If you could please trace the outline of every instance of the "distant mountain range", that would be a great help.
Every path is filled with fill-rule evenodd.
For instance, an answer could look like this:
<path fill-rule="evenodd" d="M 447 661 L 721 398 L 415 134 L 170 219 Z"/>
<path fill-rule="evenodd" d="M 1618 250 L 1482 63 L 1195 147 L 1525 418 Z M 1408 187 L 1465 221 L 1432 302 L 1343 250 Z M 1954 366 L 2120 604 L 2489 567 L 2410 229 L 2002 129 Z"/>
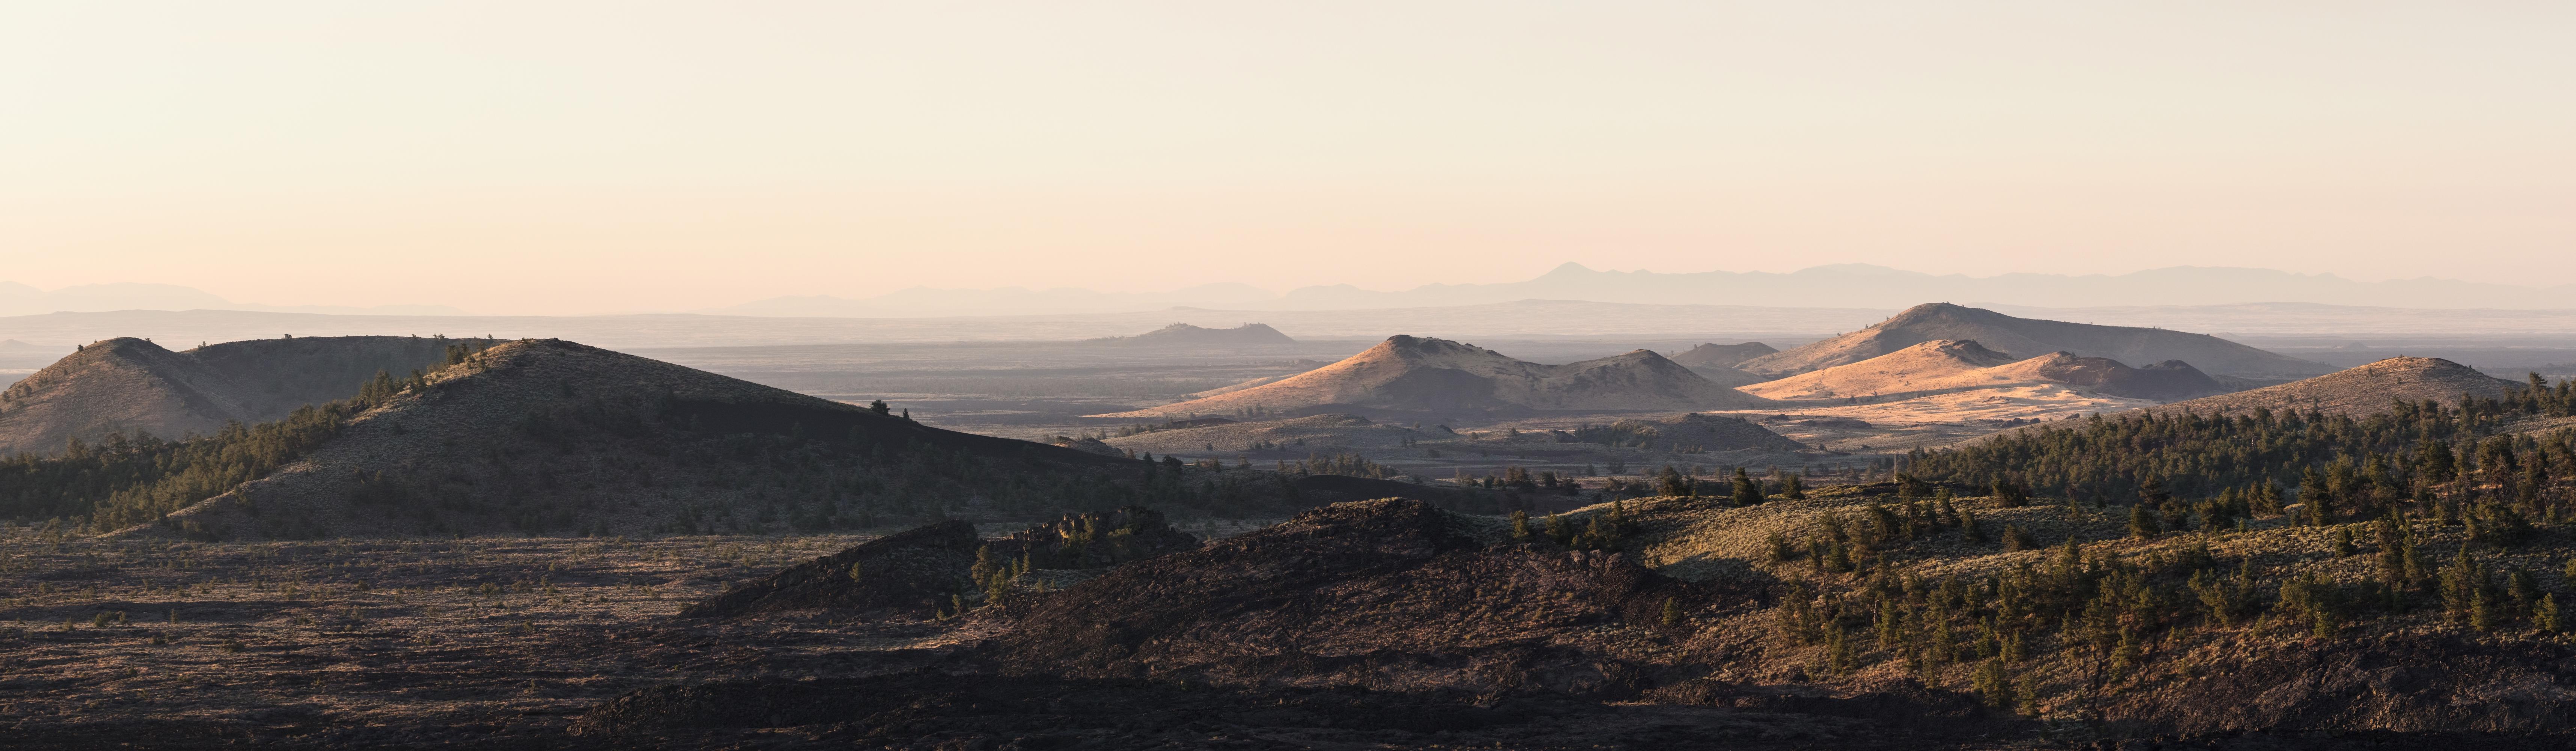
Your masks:
<path fill-rule="evenodd" d="M 1356 310 L 1270 311 L 1180 308 L 1140 312 L 928 318 L 780 318 L 739 315 L 647 314 L 585 316 L 345 315 L 224 310 L 73 312 L 0 317 L 0 339 L 26 343 L 17 347 L 0 346 L 0 369 L 38 367 L 70 352 L 73 345 L 117 337 L 148 337 L 180 345 L 293 336 L 424 335 L 571 338 L 614 349 L 680 347 L 970 341 L 1066 341 L 1131 335 L 1176 323 L 1219 329 L 1257 320 L 1296 340 L 1379 340 L 1394 332 L 1467 340 L 1598 339 L 1733 341 L 1760 340 L 1783 348 L 1870 326 L 1924 298 L 1898 298 L 1883 307 L 1849 308 L 1655 304 L 1538 300 L 1462 306 Z M 2576 335 L 2576 308 L 2535 311 L 2490 309 L 2449 310 L 2274 303 L 2238 305 L 2051 308 L 2000 305 L 1988 309 L 2022 318 L 2212 333 L 2225 338 L 2268 337 L 2441 340 L 2481 337 L 2562 339 Z M 2128 357 L 2114 356 L 2124 362 L 2156 362 Z"/>
<path fill-rule="evenodd" d="M 894 317 L 1117 312 L 1177 307 L 1207 307 L 1252 310 L 1327 310 L 1479 305 L 1532 299 L 1636 303 L 1816 307 L 1883 307 L 1896 300 L 1946 299 L 1970 304 L 2057 307 L 2229 305 L 2280 302 L 2451 309 L 2458 308 L 2546 309 L 2566 307 L 2576 285 L 2534 287 L 2427 278 L 2363 283 L 2329 274 L 2305 274 L 2254 268 L 2175 267 L 2112 275 L 2007 274 L 1994 276 L 1937 275 L 1863 264 L 1826 265 L 1787 273 L 1718 271 L 1681 273 L 1603 271 L 1569 262 L 1532 280 L 1493 284 L 1432 284 L 1399 291 L 1374 291 L 1347 284 L 1297 288 L 1282 294 L 1240 284 L 1214 284 L 1156 293 L 1109 293 L 1078 289 L 936 289 L 919 287 L 854 298 L 819 296 L 771 298 L 702 312 L 762 316 Z"/>
<path fill-rule="evenodd" d="M 0 281 L 0 316 L 30 315 L 57 312 L 91 312 L 129 310 L 227 310 L 345 314 L 455 315 L 463 312 L 455 308 L 441 305 L 325 306 L 280 306 L 238 303 L 191 287 L 164 284 L 118 283 L 71 286 L 49 291 L 14 282 Z"/>

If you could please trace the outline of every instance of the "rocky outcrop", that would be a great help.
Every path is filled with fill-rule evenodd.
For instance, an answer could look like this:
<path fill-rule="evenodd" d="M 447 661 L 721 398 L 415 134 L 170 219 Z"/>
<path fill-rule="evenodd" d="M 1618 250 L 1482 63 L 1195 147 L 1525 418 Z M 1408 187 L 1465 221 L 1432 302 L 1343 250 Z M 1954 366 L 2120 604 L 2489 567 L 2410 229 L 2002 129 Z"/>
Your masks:
<path fill-rule="evenodd" d="M 901 609 L 924 617 L 945 603 L 949 596 L 967 588 L 967 575 L 982 542 L 972 524 L 957 520 L 920 527 L 850 547 L 832 555 L 810 560 L 684 608 L 678 615 L 684 618 L 728 618 L 789 611 Z"/>

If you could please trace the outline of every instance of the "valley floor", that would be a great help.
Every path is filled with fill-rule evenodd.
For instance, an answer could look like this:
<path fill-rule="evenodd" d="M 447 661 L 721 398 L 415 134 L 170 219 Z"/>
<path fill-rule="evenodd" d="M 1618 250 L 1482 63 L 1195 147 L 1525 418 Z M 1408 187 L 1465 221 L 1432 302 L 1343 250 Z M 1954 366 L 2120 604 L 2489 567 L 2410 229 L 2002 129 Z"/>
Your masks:
<path fill-rule="evenodd" d="M 832 665 L 828 652 L 920 643 L 932 633 L 897 624 L 824 630 L 797 623 L 701 625 L 666 618 L 684 604 L 782 564 L 854 543 L 859 537 L 748 538 L 696 537 L 646 541 L 553 538 L 394 542 L 210 544 L 143 542 L 49 542 L 23 531 L 1 544 L 0 611 L 0 745 L 23 747 L 261 745 L 545 745 L 576 714 L 609 697 L 686 672 L 720 676 L 775 675 L 777 655 L 800 655 L 808 670 Z"/>

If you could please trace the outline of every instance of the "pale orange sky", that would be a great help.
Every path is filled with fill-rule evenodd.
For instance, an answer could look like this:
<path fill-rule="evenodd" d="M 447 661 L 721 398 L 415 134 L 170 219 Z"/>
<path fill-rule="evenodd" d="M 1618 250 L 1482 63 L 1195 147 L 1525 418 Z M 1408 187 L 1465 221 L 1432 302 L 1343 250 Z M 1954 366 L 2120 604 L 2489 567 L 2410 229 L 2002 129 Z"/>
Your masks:
<path fill-rule="evenodd" d="M 1855 261 L 1935 272 L 2114 272 L 2182 264 L 2261 266 L 2373 279 L 2425 275 L 2531 284 L 2576 283 L 2576 5 L 2529 3 L 1285 3 L 79 3 L 16 3 L 0 9 L 0 279 L 46 287 L 120 281 L 175 283 L 267 304 L 441 303 L 490 314 L 686 310 L 792 293 L 860 297 L 903 286 L 1068 286 L 1144 291 L 1226 280 L 1273 288 L 1344 282 L 1372 288 L 1526 279 L 1566 260 L 1606 269 L 1773 270 Z"/>

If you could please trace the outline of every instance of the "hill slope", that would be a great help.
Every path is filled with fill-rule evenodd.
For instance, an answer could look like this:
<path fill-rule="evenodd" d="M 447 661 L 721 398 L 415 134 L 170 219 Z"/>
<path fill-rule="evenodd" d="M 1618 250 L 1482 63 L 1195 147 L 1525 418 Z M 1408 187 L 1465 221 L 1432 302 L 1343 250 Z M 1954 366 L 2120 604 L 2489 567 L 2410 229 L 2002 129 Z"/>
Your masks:
<path fill-rule="evenodd" d="M 1279 381 L 1161 407 L 1111 415 L 1125 418 L 1227 412 L 1258 407 L 1277 413 L 1324 408 L 1366 408 L 1415 412 L 1460 413 L 1544 410 L 1657 410 L 1734 408 L 1758 405 L 1762 401 L 1716 384 L 1651 351 L 1640 350 L 1617 356 L 1561 365 L 1545 365 L 1517 360 L 1493 351 L 1446 340 L 1399 335 L 1340 362 Z"/>
<path fill-rule="evenodd" d="M 190 434 L 210 434 L 230 422 L 254 423 L 280 419 L 298 407 L 349 398 L 377 371 L 401 374 L 442 364 L 449 346 L 486 347 L 492 340 L 370 336 L 261 340 L 221 343 L 175 353 L 144 339 L 117 338 L 88 345 L 0 392 L 0 454 L 61 452 L 71 438 L 94 442 L 111 432 L 142 433 L 173 439 Z"/>
<path fill-rule="evenodd" d="M 2132 362 L 2186 361 L 2210 373 L 2245 376 L 2312 375 L 2328 371 L 2326 366 L 2257 349 L 2207 335 L 2148 328 L 2108 326 L 2018 318 L 1991 311 L 1942 303 L 1916 306 L 1871 327 L 1747 361 L 1739 367 L 1755 373 L 1786 376 L 1859 362 L 1932 340 L 1973 340 L 1992 350 L 2024 358 L 2055 351 Z"/>
<path fill-rule="evenodd" d="M 1938 340 L 1919 343 L 1863 361 L 1830 367 L 1747 387 L 1746 392 L 1772 399 L 1840 399 L 1854 397 L 1910 395 L 1984 387 L 1991 380 L 1980 375 L 1988 369 L 2012 363 L 2017 359 L 1967 340 Z"/>
<path fill-rule="evenodd" d="M 2292 409 L 2363 415 L 2389 411 L 2396 400 L 2418 402 L 2429 399 L 2450 405 L 2461 395 L 2498 396 L 2520 384 L 2486 375 L 2472 368 L 2439 358 L 2395 357 L 2321 376 L 2265 388 L 2179 402 L 2170 407 L 2204 414 L 2247 412 L 2263 407 L 2278 412 Z"/>
<path fill-rule="evenodd" d="M 1747 392 L 1773 399 L 1804 400 L 1864 398 L 1901 399 L 1934 394 L 2046 384 L 2066 386 L 2092 394 L 2139 399 L 2170 400 L 2205 396 L 2226 391 L 2220 384 L 2186 363 L 2171 361 L 2137 369 L 2108 358 L 2084 357 L 2061 351 L 2023 359 L 1990 350 L 1973 341 L 1939 340 L 1918 344 L 1865 361 L 1823 369 L 1748 387 Z"/>
<path fill-rule="evenodd" d="M 1777 349 L 1761 342 L 1746 342 L 1741 344 L 1727 345 L 1703 343 L 1690 350 L 1669 356 L 1675 362 L 1695 369 L 1704 368 L 1733 368 L 1751 359 L 1776 353 Z"/>
<path fill-rule="evenodd" d="M 298 411 L 283 439 L 268 439 L 268 426 L 183 444 L 155 444 L 33 464 L 0 475 L 0 511 L 22 517 L 32 510 L 74 518 L 94 530 L 216 539 L 524 533 L 645 533 L 814 530 L 955 517 L 1030 518 L 1149 502 L 1179 513 L 1280 513 L 1350 498 L 1397 494 L 1459 501 L 1465 493 L 1359 478 L 1280 478 L 1249 470 L 1215 470 L 1162 465 L 1041 444 L 941 430 L 890 415 L 661 362 L 555 340 L 524 340 L 496 346 L 419 378 L 320 410 Z M 19 508 L 11 499 L 63 495 L 68 479 L 102 468 L 145 476 L 129 486 L 82 490 L 92 508 Z M 271 465 L 237 465 L 222 458 L 235 449 L 276 457 Z M 163 477 L 149 474 L 175 460 L 196 462 Z"/>

